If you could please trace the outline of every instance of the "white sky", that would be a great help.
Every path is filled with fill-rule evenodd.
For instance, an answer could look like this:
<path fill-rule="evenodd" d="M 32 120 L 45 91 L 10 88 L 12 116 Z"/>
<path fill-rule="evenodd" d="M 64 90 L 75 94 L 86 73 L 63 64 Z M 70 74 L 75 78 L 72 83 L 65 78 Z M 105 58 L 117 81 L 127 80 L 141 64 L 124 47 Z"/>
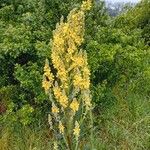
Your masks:
<path fill-rule="evenodd" d="M 139 0 L 107 0 L 105 1 L 112 2 L 132 2 L 130 3 L 134 2 L 135 3 L 141 1 Z"/>

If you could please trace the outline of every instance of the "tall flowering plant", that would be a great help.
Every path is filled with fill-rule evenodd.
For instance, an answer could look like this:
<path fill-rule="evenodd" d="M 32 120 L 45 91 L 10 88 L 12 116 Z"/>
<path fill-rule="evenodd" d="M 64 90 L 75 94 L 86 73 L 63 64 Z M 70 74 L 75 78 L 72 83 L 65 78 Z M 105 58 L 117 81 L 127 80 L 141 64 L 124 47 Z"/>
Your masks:
<path fill-rule="evenodd" d="M 61 20 L 56 26 L 56 28 L 53 32 L 53 38 L 51 42 L 52 46 L 52 50 L 51 57 L 53 66 L 56 71 L 56 75 L 52 74 L 49 64 L 48 60 L 46 60 L 44 68 L 43 80 L 42 85 L 45 90 L 46 94 L 48 94 L 52 103 L 51 112 L 48 117 L 49 124 L 52 131 L 54 131 L 54 136 L 55 140 L 54 145 L 54 149 L 58 149 L 62 145 L 59 138 L 63 138 L 64 143 L 67 149 L 71 150 L 72 149 L 78 149 L 80 140 L 81 128 L 88 113 L 91 112 L 92 107 L 91 100 L 91 96 L 89 88 L 90 88 L 90 72 L 88 67 L 87 58 L 87 53 L 80 48 L 84 40 L 85 16 L 85 12 L 90 9 L 92 4 L 91 0 L 83 1 L 83 2 L 80 8 L 76 8 L 71 11 L 68 16 L 66 23 L 62 17 Z"/>

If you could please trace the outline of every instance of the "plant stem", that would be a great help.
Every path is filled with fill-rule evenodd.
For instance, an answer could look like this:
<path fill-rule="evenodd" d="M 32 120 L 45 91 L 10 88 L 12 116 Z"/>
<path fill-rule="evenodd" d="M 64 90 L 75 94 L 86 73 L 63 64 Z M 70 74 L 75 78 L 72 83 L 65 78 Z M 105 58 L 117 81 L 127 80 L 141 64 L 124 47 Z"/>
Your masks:
<path fill-rule="evenodd" d="M 63 135 L 64 140 L 67 148 L 69 150 L 71 150 L 65 137 L 65 135 Z"/>
<path fill-rule="evenodd" d="M 90 114 L 91 126 L 91 132 L 90 136 L 91 142 L 91 147 L 92 149 L 91 150 L 95 149 L 94 148 L 93 141 L 94 138 L 93 133 L 93 119 L 92 110 L 90 110 Z"/>
<path fill-rule="evenodd" d="M 79 143 L 77 139 L 75 150 L 78 150 L 78 143 Z"/>

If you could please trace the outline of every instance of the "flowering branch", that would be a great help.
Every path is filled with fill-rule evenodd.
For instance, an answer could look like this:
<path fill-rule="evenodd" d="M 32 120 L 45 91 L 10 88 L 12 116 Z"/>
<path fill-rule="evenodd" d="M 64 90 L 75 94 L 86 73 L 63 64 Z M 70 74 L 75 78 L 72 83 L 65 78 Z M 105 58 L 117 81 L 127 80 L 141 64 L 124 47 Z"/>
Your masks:
<path fill-rule="evenodd" d="M 51 42 L 52 46 L 52 52 L 51 56 L 53 65 L 57 72 L 55 77 L 51 72 L 47 59 L 46 61 L 44 69 L 43 81 L 42 85 L 45 90 L 46 94 L 53 95 L 51 114 L 55 121 L 55 123 L 50 122 L 52 127 L 54 123 L 54 127 L 58 134 L 62 135 L 66 144 L 67 148 L 71 150 L 73 147 L 78 150 L 78 146 L 80 134 L 80 128 L 83 122 L 85 115 L 92 109 L 90 90 L 89 91 L 90 85 L 90 72 L 88 66 L 87 60 L 87 56 L 86 52 L 81 49 L 80 48 L 84 40 L 85 16 L 85 12 L 90 9 L 92 4 L 91 0 L 86 0 L 88 1 L 84 1 L 79 9 L 75 8 L 69 14 L 65 23 L 62 17 L 60 23 L 56 25 L 56 29 L 53 32 L 53 38 Z M 75 147 L 72 137 L 74 137 L 76 142 Z M 55 141 L 54 147 L 57 147 Z M 56 139 L 57 141 L 57 134 Z"/>

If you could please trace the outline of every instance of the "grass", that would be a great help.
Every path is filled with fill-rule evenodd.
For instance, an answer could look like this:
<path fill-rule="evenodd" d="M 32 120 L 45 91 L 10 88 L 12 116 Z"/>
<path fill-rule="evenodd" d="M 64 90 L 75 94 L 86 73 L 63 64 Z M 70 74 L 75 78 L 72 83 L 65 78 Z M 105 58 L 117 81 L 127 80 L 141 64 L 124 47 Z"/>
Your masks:
<path fill-rule="evenodd" d="M 116 103 L 112 106 L 103 110 L 98 114 L 94 116 L 94 140 L 93 146 L 94 144 L 96 150 L 150 150 L 150 99 L 145 97 L 145 98 L 135 94 L 133 95 L 129 95 L 125 97 L 120 96 L 120 95 L 116 97 L 117 99 Z M 48 128 L 44 126 L 40 126 L 32 128 L 33 127 L 24 127 L 19 125 L 12 128 L 6 126 L 2 128 L 0 140 L 0 150 L 48 150 L 52 149 L 52 137 Z M 80 144 L 81 149 L 86 150 L 90 150 L 88 146 L 90 142 L 90 138 L 88 135 Z"/>

